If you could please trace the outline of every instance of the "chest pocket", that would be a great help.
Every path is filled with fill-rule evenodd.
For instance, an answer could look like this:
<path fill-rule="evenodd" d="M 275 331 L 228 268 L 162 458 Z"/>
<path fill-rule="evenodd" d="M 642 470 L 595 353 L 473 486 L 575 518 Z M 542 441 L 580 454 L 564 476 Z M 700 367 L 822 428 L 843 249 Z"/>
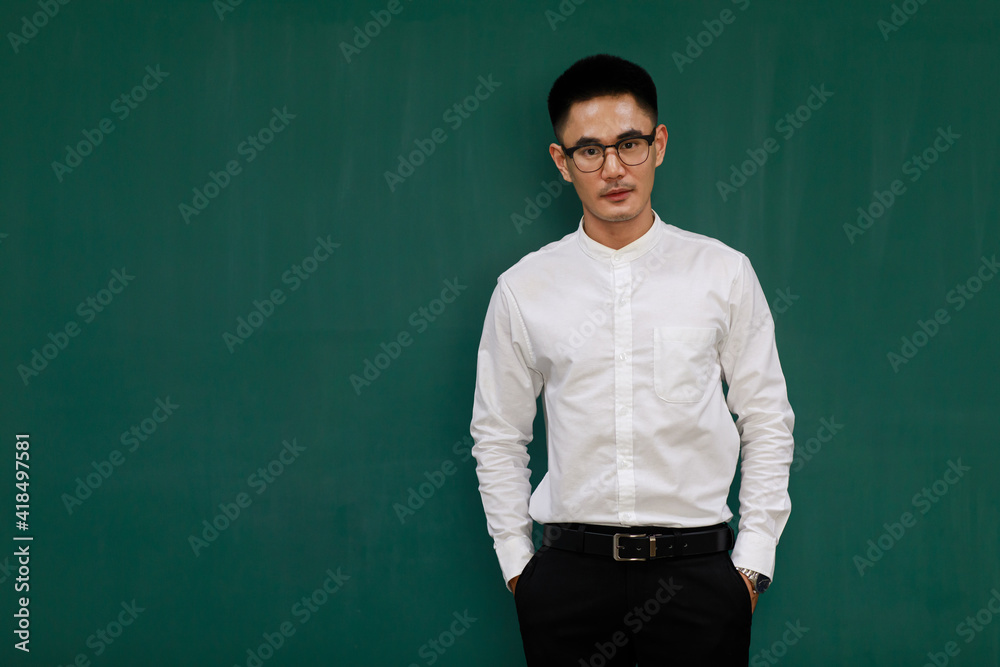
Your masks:
<path fill-rule="evenodd" d="M 653 371 L 655 392 L 664 401 L 675 403 L 690 403 L 700 401 L 710 383 L 717 361 L 716 330 L 712 328 L 662 327 L 653 329 Z"/>

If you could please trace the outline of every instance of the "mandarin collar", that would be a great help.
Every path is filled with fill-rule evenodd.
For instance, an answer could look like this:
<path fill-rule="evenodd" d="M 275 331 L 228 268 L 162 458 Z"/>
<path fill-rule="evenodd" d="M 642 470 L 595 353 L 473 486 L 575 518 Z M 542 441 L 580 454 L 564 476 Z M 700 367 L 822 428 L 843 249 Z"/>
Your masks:
<path fill-rule="evenodd" d="M 589 236 L 584 229 L 584 220 L 581 215 L 577 233 L 578 240 L 585 253 L 597 260 L 612 262 L 630 262 L 640 257 L 654 247 L 659 240 L 664 230 L 664 225 L 657 213 L 653 210 L 654 220 L 649 230 L 632 242 L 617 251 L 598 242 Z"/>

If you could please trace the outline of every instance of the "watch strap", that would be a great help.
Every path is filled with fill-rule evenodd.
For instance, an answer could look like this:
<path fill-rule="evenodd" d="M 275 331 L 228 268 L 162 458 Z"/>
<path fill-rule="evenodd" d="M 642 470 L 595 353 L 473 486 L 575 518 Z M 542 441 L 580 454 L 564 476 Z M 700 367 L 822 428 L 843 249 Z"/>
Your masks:
<path fill-rule="evenodd" d="M 747 568 L 737 567 L 736 569 L 747 577 L 752 586 L 754 593 L 759 595 L 766 590 L 770 583 L 770 578 L 755 571 Z"/>

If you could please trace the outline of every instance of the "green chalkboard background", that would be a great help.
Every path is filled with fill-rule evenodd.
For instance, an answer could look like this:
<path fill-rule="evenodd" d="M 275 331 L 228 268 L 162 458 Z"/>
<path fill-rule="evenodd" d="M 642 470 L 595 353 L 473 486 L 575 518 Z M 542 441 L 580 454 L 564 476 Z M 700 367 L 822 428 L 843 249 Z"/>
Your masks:
<path fill-rule="evenodd" d="M 653 74 L 670 138 L 652 204 L 666 222 L 717 238 L 748 254 L 773 305 L 779 348 L 796 417 L 791 519 L 779 545 L 775 581 L 756 611 L 751 656 L 753 665 L 996 665 L 1000 659 L 998 504 L 998 318 L 1000 6 L 993 0 L 852 0 L 845 2 L 502 2 L 77 2 L 7 0 L 0 11 L 0 459 L 2 665 L 523 665 L 515 614 L 486 531 L 468 436 L 480 328 L 497 275 L 525 254 L 576 229 L 581 206 L 569 187 L 554 197 L 545 97 L 553 79 L 580 56 L 608 51 L 639 62 Z M 17 547 L 30 543 L 30 654 L 16 650 Z M 15 528 L 16 435 L 30 435 L 29 529 Z M 545 466 L 541 424 L 533 447 L 536 482 Z M 770 137 L 766 164 L 748 163 Z"/>

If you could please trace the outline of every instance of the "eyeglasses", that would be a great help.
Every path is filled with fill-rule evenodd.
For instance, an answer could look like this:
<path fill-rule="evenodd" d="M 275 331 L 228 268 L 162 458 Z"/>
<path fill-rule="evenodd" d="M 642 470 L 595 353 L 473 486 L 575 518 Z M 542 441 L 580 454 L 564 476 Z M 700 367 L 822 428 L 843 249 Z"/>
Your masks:
<path fill-rule="evenodd" d="M 595 143 L 582 144 L 571 147 L 562 147 L 566 156 L 573 161 L 576 166 L 581 172 L 588 173 L 599 170 L 604 165 L 607 148 L 614 148 L 620 161 L 624 164 L 630 166 L 637 166 L 645 162 L 649 153 L 649 147 L 655 136 L 655 130 L 651 134 L 624 138 L 613 144 L 606 145 Z"/>

